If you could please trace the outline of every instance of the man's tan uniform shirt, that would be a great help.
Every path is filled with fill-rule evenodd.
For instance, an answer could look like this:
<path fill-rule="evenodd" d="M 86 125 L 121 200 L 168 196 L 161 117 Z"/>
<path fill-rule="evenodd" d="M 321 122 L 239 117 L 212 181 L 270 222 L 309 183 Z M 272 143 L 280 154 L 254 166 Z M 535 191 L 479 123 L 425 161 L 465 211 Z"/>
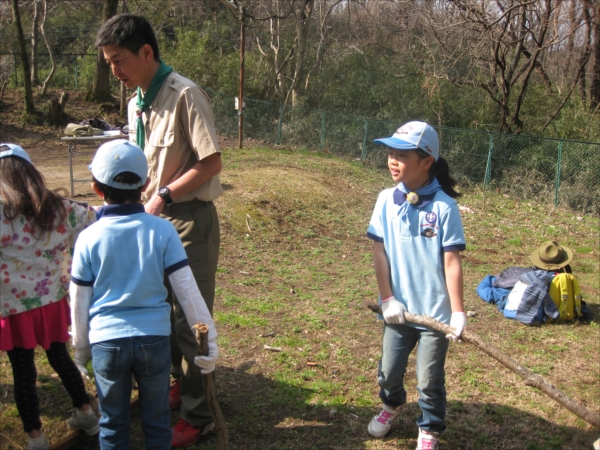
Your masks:
<path fill-rule="evenodd" d="M 210 101 L 206 93 L 190 80 L 173 71 L 166 79 L 148 111 L 144 112 L 142 118 L 145 128 L 145 153 L 148 160 L 150 182 L 146 191 L 148 199 L 162 186 L 165 186 L 178 179 L 199 161 L 215 153 L 220 153 Z M 223 193 L 220 177 L 216 175 L 194 190 L 178 198 L 175 202 L 181 202 L 197 199 L 204 201 L 213 201 Z M 136 143 L 137 106 L 135 94 L 128 103 L 129 140 Z"/>

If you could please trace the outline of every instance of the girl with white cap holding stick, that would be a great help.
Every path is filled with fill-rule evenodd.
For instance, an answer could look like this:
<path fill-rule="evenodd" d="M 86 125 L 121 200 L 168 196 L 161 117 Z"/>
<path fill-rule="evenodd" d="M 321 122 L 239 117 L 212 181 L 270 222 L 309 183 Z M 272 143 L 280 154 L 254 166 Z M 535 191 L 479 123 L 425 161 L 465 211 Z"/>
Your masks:
<path fill-rule="evenodd" d="M 438 135 L 431 126 L 423 122 L 409 122 L 397 130 L 393 136 L 374 141 L 389 147 L 388 167 L 397 186 L 380 192 L 366 235 L 374 241 L 374 263 L 384 321 L 382 356 L 379 365 L 378 378 L 383 409 L 369 422 L 368 431 L 373 437 L 382 437 L 390 431 L 392 421 L 400 414 L 401 406 L 407 402 L 404 379 L 409 356 L 418 343 L 416 366 L 421 414 L 417 421 L 419 428 L 417 449 L 438 449 L 440 434 L 445 431 L 446 396 L 444 368 L 449 339 L 458 340 L 466 324 L 463 301 L 463 275 L 459 252 L 466 248 L 461 218 L 455 198 L 461 195 L 453 189 L 456 183 L 450 176 L 447 162 L 440 156 Z M 428 316 L 454 327 L 455 333 L 449 336 L 405 322 L 404 311 Z"/>

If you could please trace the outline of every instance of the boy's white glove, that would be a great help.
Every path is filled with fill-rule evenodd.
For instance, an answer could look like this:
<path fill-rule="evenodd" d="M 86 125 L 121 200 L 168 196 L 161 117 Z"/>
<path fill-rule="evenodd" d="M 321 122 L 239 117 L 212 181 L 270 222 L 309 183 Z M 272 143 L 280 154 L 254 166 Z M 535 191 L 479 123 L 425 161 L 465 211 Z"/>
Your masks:
<path fill-rule="evenodd" d="M 407 312 L 406 307 L 392 296 L 386 299 L 382 300 L 382 305 L 381 307 L 383 316 L 386 323 L 393 324 L 405 324 L 404 312 Z"/>
<path fill-rule="evenodd" d="M 445 337 L 452 340 L 455 342 L 462 342 L 461 337 L 463 331 L 466 325 L 466 314 L 463 312 L 454 312 L 451 316 L 450 327 L 454 328 L 455 330 L 454 334 L 449 334 Z"/>
<path fill-rule="evenodd" d="M 215 370 L 216 363 L 218 359 L 218 349 L 216 341 L 216 338 L 215 338 L 208 341 L 208 356 L 196 356 L 194 359 L 194 364 L 201 368 L 201 374 L 209 374 Z"/>
<path fill-rule="evenodd" d="M 87 369 L 87 364 L 91 359 L 91 347 L 86 347 L 75 349 L 74 361 L 76 366 L 85 378 L 89 380 L 89 373 Z"/>

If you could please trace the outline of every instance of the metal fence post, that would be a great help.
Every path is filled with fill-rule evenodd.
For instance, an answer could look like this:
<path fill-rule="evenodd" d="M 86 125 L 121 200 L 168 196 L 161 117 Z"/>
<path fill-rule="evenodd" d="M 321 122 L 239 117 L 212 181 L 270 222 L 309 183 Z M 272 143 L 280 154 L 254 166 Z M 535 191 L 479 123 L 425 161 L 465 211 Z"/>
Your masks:
<path fill-rule="evenodd" d="M 14 66 L 15 80 L 15 87 L 18 87 L 18 69 L 16 53 L 13 53 Z"/>
<path fill-rule="evenodd" d="M 321 134 L 320 151 L 322 152 L 324 151 L 325 141 L 325 112 L 322 112 L 321 115 Z"/>
<path fill-rule="evenodd" d="M 368 125 L 368 121 L 369 120 L 365 119 L 364 130 L 364 136 L 362 149 L 361 160 L 362 162 L 365 158 L 366 160 L 367 152 L 367 141 Z"/>
<path fill-rule="evenodd" d="M 74 68 L 75 72 L 75 89 L 78 89 L 78 71 L 77 56 L 75 59 L 75 64 Z"/>
<path fill-rule="evenodd" d="M 487 162 L 484 180 L 484 188 L 488 187 L 491 180 L 491 168 L 492 164 L 493 142 L 493 134 L 490 133 L 489 145 Z"/>
<path fill-rule="evenodd" d="M 282 120 L 284 109 L 284 105 L 280 104 L 279 110 L 279 114 L 278 127 L 276 141 L 276 145 L 280 145 L 281 141 L 282 129 Z"/>
<path fill-rule="evenodd" d="M 562 161 L 562 152 L 563 142 L 561 139 L 558 144 L 557 165 L 556 169 L 555 188 L 555 198 L 554 203 L 555 207 L 558 206 L 559 196 L 560 176 Z"/>

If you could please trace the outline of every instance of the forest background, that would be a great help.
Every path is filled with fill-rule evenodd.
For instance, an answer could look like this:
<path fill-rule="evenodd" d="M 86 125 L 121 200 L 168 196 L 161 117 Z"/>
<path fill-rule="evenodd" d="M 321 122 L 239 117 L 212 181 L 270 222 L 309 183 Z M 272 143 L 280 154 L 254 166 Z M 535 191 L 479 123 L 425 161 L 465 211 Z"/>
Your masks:
<path fill-rule="evenodd" d="M 0 86 L 4 89 L 26 84 L 72 89 L 76 86 L 90 91 L 87 99 L 100 102 L 110 100 L 97 86 L 99 76 L 103 77 L 114 98 L 118 97 L 118 86 L 92 45 L 97 31 L 105 17 L 125 10 L 146 16 L 154 24 L 164 61 L 204 87 L 226 94 L 238 95 L 240 78 L 240 17 L 245 21 L 244 97 L 384 120 L 403 121 L 421 119 L 434 125 L 588 141 L 600 141 L 599 110 L 600 102 L 600 2 L 589 0 L 466 0 L 434 1 L 394 0 L 119 0 L 85 1 L 61 0 L 0 1 Z M 20 53 L 23 48 L 31 68 L 27 77 Z M 20 43 L 15 8 L 23 31 Z"/>

